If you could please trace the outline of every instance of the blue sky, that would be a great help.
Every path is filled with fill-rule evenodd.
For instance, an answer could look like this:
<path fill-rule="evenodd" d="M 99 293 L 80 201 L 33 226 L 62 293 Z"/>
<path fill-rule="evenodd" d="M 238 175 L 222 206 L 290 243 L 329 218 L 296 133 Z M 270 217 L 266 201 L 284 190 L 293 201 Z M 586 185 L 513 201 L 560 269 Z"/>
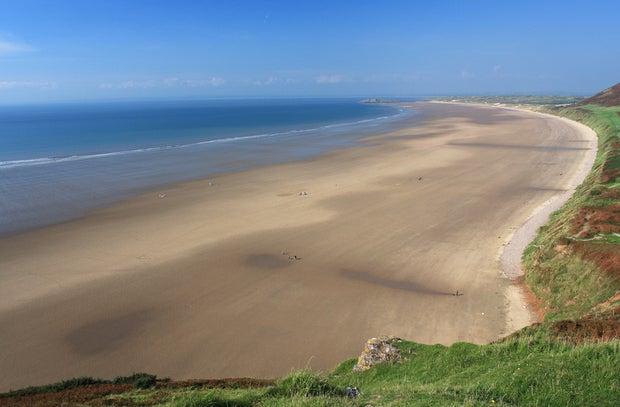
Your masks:
<path fill-rule="evenodd" d="M 620 81 L 620 31 L 618 1 L 503 1 L 499 0 L 423 1 L 302 1 L 76 0 L 0 0 L 0 103 L 129 98 L 293 97 L 336 96 L 405 96 L 451 94 L 592 94 Z"/>

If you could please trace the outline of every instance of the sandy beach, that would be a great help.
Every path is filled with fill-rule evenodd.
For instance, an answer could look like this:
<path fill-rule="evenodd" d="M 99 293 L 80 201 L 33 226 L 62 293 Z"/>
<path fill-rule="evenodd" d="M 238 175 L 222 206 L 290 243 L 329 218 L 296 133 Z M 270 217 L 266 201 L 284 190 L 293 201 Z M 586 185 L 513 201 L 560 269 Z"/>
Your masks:
<path fill-rule="evenodd" d="M 366 139 L 366 146 L 337 150 L 307 161 L 271 166 L 162 188 L 93 213 L 81 219 L 1 239 L 0 252 L 0 391 L 82 376 L 109 378 L 141 371 L 179 379 L 244 376 L 275 377 L 306 366 L 327 371 L 345 359 L 358 356 L 366 339 L 386 333 L 422 343 L 489 342 L 530 323 L 531 318 L 514 283 L 503 274 L 501 254 L 517 231 L 543 204 L 568 192 L 583 173 L 596 143 L 591 132 L 576 124 L 549 116 L 502 108 L 433 103 L 415 103 L 422 119 L 419 125 Z"/>

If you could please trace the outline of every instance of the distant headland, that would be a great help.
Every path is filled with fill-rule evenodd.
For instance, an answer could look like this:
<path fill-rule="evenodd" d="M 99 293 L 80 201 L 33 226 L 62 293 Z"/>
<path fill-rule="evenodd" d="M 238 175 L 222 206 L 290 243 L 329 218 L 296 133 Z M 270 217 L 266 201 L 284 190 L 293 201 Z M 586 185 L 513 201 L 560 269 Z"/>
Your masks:
<path fill-rule="evenodd" d="M 401 101 L 393 99 L 375 98 L 366 98 L 368 99 L 361 100 L 360 103 L 374 104 L 393 103 L 397 103 Z"/>

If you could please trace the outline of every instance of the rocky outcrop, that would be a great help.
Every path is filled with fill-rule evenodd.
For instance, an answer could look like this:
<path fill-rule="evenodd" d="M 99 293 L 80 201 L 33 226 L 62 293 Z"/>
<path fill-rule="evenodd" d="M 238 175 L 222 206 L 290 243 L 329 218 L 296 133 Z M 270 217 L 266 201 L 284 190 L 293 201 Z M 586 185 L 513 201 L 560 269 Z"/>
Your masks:
<path fill-rule="evenodd" d="M 383 335 L 377 338 L 372 338 L 368 340 L 362 353 L 353 369 L 355 371 L 362 371 L 370 369 L 373 365 L 388 362 L 395 362 L 397 363 L 401 361 L 400 349 L 394 344 L 402 341 L 401 339 L 396 337 Z"/>

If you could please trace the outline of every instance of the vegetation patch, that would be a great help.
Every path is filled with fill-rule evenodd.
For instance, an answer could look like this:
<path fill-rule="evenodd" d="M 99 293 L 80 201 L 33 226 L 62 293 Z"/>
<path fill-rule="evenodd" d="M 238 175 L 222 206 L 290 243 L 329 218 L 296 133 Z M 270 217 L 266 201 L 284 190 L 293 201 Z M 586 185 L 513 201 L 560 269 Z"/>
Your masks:
<path fill-rule="evenodd" d="M 619 340 L 595 343 L 583 341 L 578 345 L 561 337 L 558 332 L 572 336 L 572 332 L 582 327 L 544 323 L 526 328 L 501 341 L 486 345 L 457 343 L 450 346 L 421 344 L 405 341 L 398 343 L 403 358 L 400 364 L 381 364 L 364 371 L 353 371 L 356 359 L 345 361 L 329 374 L 322 374 L 306 370 L 296 372 L 275 382 L 247 382 L 245 387 L 238 383 L 228 387 L 199 387 L 196 382 L 157 382 L 156 386 L 145 389 L 136 389 L 129 385 L 86 385 L 80 393 L 73 389 L 57 392 L 53 398 L 46 398 L 41 394 L 20 397 L 3 395 L 0 405 L 27 406 L 85 405 L 92 406 L 321 406 L 432 406 L 461 405 L 470 406 L 579 405 L 620 406 L 620 383 L 617 378 L 620 344 Z M 362 393 L 347 397 L 347 387 L 357 387 Z M 127 386 L 114 388 L 105 386 Z"/>
<path fill-rule="evenodd" d="M 566 105 L 580 103 L 586 99 L 582 96 L 574 96 L 552 95 L 548 96 L 534 95 L 524 95 L 496 96 L 491 95 L 489 96 L 449 96 L 437 98 L 435 100 L 446 102 L 472 103 L 505 105 L 519 105 L 523 104 L 528 105 Z"/>
<path fill-rule="evenodd" d="M 605 312 L 599 306 L 615 294 L 620 288 L 620 191 L 620 118 L 618 114 L 620 107 L 607 107 L 592 105 L 582 105 L 551 110 L 551 112 L 582 122 L 595 130 L 599 139 L 598 154 L 593 170 L 571 198 L 561 209 L 552 215 L 550 221 L 540 229 L 538 236 L 526 250 L 523 258 L 526 271 L 526 281 L 536 295 L 541 298 L 547 320 L 575 319 L 588 317 L 590 313 Z"/>

